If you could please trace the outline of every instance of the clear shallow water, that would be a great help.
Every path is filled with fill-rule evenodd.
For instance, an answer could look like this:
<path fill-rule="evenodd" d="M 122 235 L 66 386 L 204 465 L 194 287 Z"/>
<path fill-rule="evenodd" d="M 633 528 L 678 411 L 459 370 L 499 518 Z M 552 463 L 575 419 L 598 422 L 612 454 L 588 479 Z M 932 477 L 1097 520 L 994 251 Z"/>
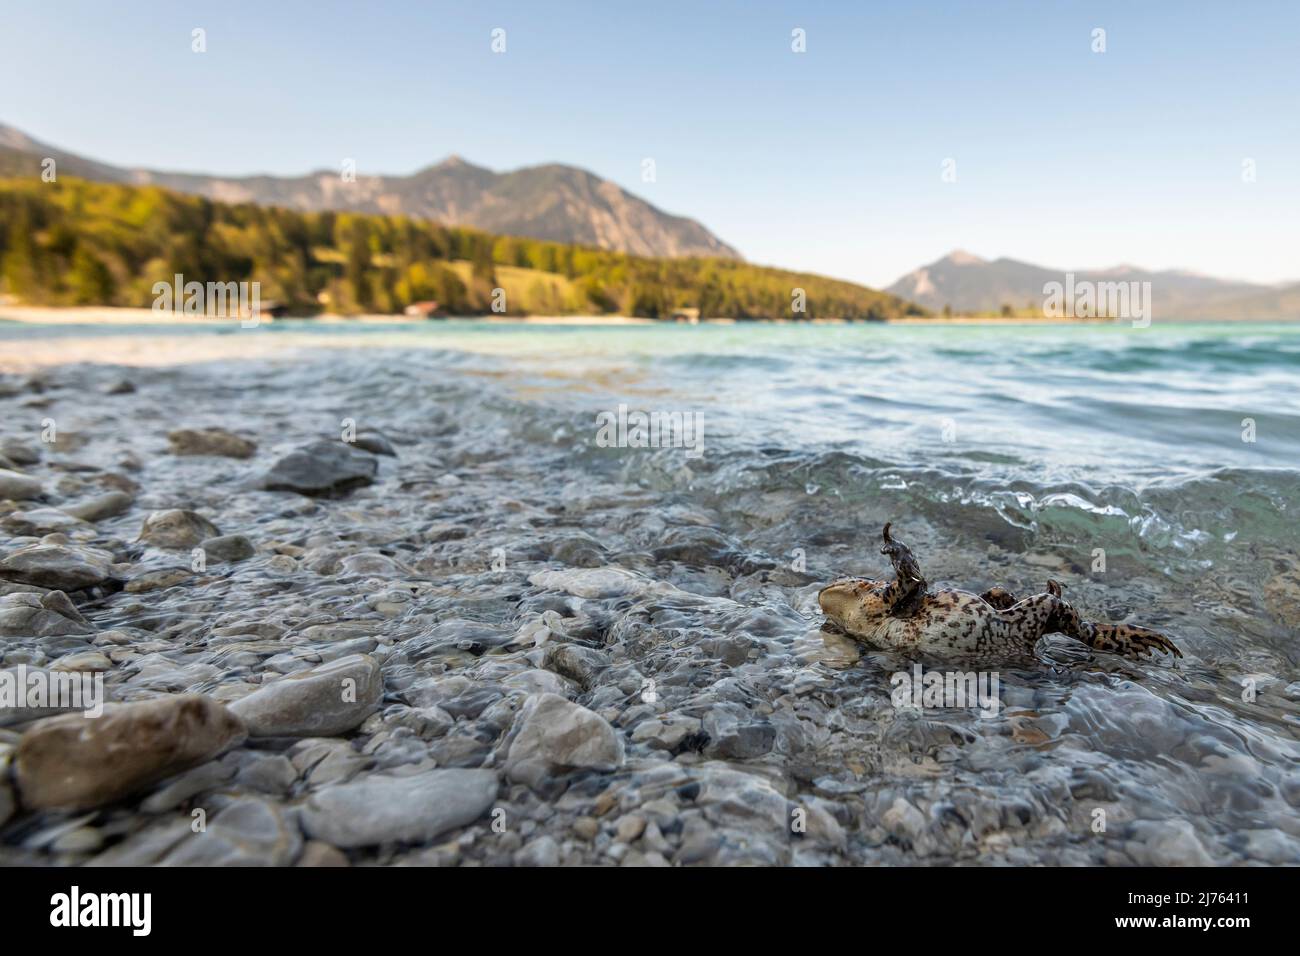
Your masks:
<path fill-rule="evenodd" d="M 762 776 L 791 801 L 824 800 L 849 835 L 839 858 L 856 862 L 960 859 L 1094 863 L 1300 860 L 1297 637 L 1300 599 L 1300 326 L 913 326 L 545 327 L 474 323 L 398 326 L 280 322 L 257 331 L 0 327 L 0 357 L 63 354 L 164 364 L 223 355 L 188 370 L 137 371 L 142 396 L 114 399 L 114 410 L 69 403 L 82 432 L 98 433 L 108 416 L 146 435 L 188 423 L 218 424 L 256 434 L 268 449 L 330 432 L 348 415 L 402 439 L 401 458 L 381 484 L 328 509 L 340 536 L 378 541 L 453 591 L 432 613 L 513 628 L 553 604 L 594 647 L 662 681 L 657 713 L 703 714 L 736 706 L 776 728 L 776 744 L 763 754 L 704 754 Z M 1003 714 L 988 721 L 965 709 L 899 713 L 888 703 L 889 675 L 909 664 L 820 632 L 816 586 L 844 573 L 883 574 L 878 531 L 887 519 L 914 548 L 932 583 L 980 590 L 996 583 L 1030 594 L 1054 576 L 1088 617 L 1149 623 L 1171 634 L 1187 656 L 1176 664 L 1091 657 L 1059 636 L 1040 645 L 1040 660 L 1001 663 Z M 293 538 L 264 495 L 239 494 L 237 473 L 204 478 L 192 463 L 156 462 L 145 471 L 161 498 L 180 492 L 225 514 L 222 522 Z M 646 411 L 702 413 L 705 452 L 597 447 L 595 416 L 622 403 Z M 536 570 L 616 566 L 678 590 L 556 602 L 526 581 Z M 630 733 L 646 715 L 612 699 L 599 681 L 577 697 Z M 469 532 L 428 549 L 414 530 L 450 519 Z M 493 546 L 523 556 L 504 577 L 481 568 Z M 48 373 L 66 390 L 103 373 L 71 366 Z M 434 506 L 420 488 L 453 474 Z M 1106 834 L 1090 829 L 1099 806 L 1112 820 Z M 673 772 L 705 773 L 680 756 Z M 1254 420 L 1255 442 L 1243 442 L 1243 419 Z M 724 834 L 735 819 L 709 817 Z M 315 577 L 297 597 L 312 600 Z"/>
<path fill-rule="evenodd" d="M 250 352 L 283 344 L 443 349 L 503 359 L 537 389 L 611 397 L 677 395 L 680 403 L 704 402 L 714 420 L 709 431 L 761 445 L 777 438 L 798 447 L 837 448 L 988 465 L 999 455 L 1059 477 L 1180 476 L 1220 467 L 1288 467 L 1300 460 L 1300 324 L 1160 325 L 1140 331 L 1121 326 L 736 325 L 732 326 L 547 326 L 461 322 L 422 325 L 281 320 L 254 330 L 202 327 L 42 327 L 0 322 L 0 344 L 19 355 L 33 342 L 140 339 L 144 341 L 238 339 Z M 1241 420 L 1255 418 L 1260 438 L 1253 445 L 1241 442 Z M 941 437 L 945 418 L 957 425 L 951 443 Z"/>
<path fill-rule="evenodd" d="M 35 342 L 57 357 L 62 338 L 112 359 L 118 344 L 131 343 L 131 360 L 201 359 L 217 340 L 235 355 L 302 354 L 320 346 L 364 353 L 386 349 L 492 387 L 494 392 L 552 412 L 573 442 L 595 437 L 595 415 L 626 402 L 633 410 L 701 412 L 708 459 L 692 471 L 742 481 L 747 470 L 829 480 L 824 494 L 919 500 L 971 518 L 992 509 L 1013 535 L 1096 534 L 1110 544 L 1143 545 L 1174 556 L 1214 558 L 1234 541 L 1296 548 L 1300 529 L 1287 509 L 1300 499 L 1300 325 L 1157 326 L 1140 331 L 1118 326 L 700 326 L 567 327 L 458 322 L 423 326 L 283 321 L 259 329 L 41 328 L 0 323 L 0 354 L 24 355 Z M 675 466 L 683 456 L 650 453 L 631 457 Z M 1251 420 L 1254 440 L 1243 440 Z"/>

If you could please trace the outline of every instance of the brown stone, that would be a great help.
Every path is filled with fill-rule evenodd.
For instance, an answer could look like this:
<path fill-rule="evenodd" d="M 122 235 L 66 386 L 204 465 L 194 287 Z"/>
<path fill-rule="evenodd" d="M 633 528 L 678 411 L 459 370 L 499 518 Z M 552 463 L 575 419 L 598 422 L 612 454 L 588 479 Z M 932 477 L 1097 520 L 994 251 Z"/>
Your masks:
<path fill-rule="evenodd" d="M 256 443 L 221 428 L 206 428 L 204 429 L 179 429 L 169 433 L 168 438 L 172 454 L 185 456 L 202 455 L 218 456 L 245 459 L 252 457 L 257 448 Z"/>
<path fill-rule="evenodd" d="M 189 549 L 199 546 L 203 540 L 221 535 L 219 529 L 205 518 L 192 511 L 177 509 L 150 512 L 144 521 L 139 539 L 153 546 L 166 549 Z"/>
<path fill-rule="evenodd" d="M 219 703 L 201 695 L 185 694 L 132 703 L 106 705 L 100 717 L 86 717 L 79 713 L 47 718 L 32 725 L 20 739 L 15 759 L 15 774 L 21 802 L 27 809 L 57 809 L 80 810 L 101 806 L 142 790 L 167 777 L 203 763 L 247 738 L 243 722 Z"/>

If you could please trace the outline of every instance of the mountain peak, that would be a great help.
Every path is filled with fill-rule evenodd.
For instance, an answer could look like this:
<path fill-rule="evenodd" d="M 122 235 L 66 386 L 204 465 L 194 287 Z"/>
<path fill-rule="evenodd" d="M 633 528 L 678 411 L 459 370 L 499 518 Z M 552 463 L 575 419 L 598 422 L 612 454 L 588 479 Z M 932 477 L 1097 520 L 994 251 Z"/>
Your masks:
<path fill-rule="evenodd" d="M 441 160 L 416 172 L 411 176 L 419 176 L 432 172 L 454 174 L 475 174 L 493 177 L 498 176 L 492 170 L 469 161 L 459 154 L 450 154 Z"/>
<path fill-rule="evenodd" d="M 934 310 L 949 308 L 960 313 L 996 313 L 1008 307 L 1015 310 L 1034 309 L 1042 304 L 1048 283 L 1063 282 L 1068 271 L 1079 282 L 1154 280 L 1156 305 L 1163 317 L 1176 317 L 1203 313 L 1209 303 L 1223 302 L 1262 291 L 1257 285 L 1169 271 L 1157 274 L 1126 263 L 1106 270 L 1084 269 L 1061 270 L 1003 257 L 989 262 L 960 249 L 940 260 L 906 275 L 885 290 Z"/>
<path fill-rule="evenodd" d="M 357 179 L 356 188 L 341 188 L 335 169 L 302 176 L 217 176 L 149 170 L 127 170 L 60 151 L 47 153 L 58 158 L 59 171 L 98 181 L 144 183 L 221 200 L 283 206 L 303 211 L 334 210 L 410 216 L 507 235 L 603 248 L 640 256 L 741 258 L 740 254 L 693 219 L 672 215 L 593 173 L 574 166 L 552 163 L 498 173 L 452 154 L 436 164 L 408 175 L 375 175 Z M 45 148 L 20 131 L 0 123 L 0 147 L 31 155 Z"/>

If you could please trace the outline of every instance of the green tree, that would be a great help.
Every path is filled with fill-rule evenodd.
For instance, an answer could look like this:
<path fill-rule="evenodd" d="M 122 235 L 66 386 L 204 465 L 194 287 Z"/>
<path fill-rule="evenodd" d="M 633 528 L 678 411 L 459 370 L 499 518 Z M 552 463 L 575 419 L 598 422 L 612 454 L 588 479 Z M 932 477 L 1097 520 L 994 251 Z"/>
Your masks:
<path fill-rule="evenodd" d="M 472 277 L 477 283 L 481 283 L 489 288 L 493 288 L 497 286 L 491 241 L 484 238 L 473 243 L 472 256 Z"/>
<path fill-rule="evenodd" d="M 83 245 L 78 245 L 72 260 L 68 280 L 74 303 L 80 305 L 111 304 L 114 300 L 115 284 L 112 274 L 106 265 Z"/>
<path fill-rule="evenodd" d="M 368 276 L 371 267 L 370 235 L 366 221 L 359 217 L 354 217 L 349 224 L 346 251 L 345 279 L 353 302 L 359 311 L 369 311 L 374 303 Z"/>
<path fill-rule="evenodd" d="M 31 238 L 31 219 L 24 205 L 9 227 L 3 267 L 0 273 L 10 294 L 27 301 L 38 301 L 42 288 L 37 260 L 37 252 Z"/>
<path fill-rule="evenodd" d="M 659 259 L 522 237 L 502 237 L 463 227 L 449 227 L 402 217 L 294 210 L 222 203 L 156 188 L 85 182 L 69 176 L 54 187 L 28 179 L 0 180 L 0 278 L 6 291 L 32 301 L 150 304 L 153 284 L 180 273 L 192 281 L 260 281 L 264 298 L 276 298 L 304 311 L 323 307 L 332 312 L 396 311 L 413 301 L 435 298 L 451 315 L 487 311 L 499 282 L 496 266 L 534 269 L 545 274 L 511 285 L 525 292 L 508 303 L 513 313 L 528 308 L 549 312 L 622 312 L 662 318 L 678 307 L 696 305 L 706 317 L 763 318 L 790 315 L 790 289 L 804 288 L 809 309 L 794 319 L 831 315 L 858 319 L 927 314 L 920 307 L 874 290 L 822 277 L 711 258 Z"/>

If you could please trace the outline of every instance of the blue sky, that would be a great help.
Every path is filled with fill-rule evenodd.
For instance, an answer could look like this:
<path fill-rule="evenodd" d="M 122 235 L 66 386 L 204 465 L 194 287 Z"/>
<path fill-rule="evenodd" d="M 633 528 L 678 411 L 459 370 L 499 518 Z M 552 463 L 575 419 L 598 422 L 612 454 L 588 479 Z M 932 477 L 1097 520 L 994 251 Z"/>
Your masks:
<path fill-rule="evenodd" d="M 1066 269 L 1133 263 L 1269 282 L 1300 279 L 1300 6 L 1287 2 L 855 2 L 691 2 L 361 3 L 319 2 L 125 3 L 0 2 L 0 120 L 63 148 L 115 163 L 188 171 L 301 173 L 356 158 L 359 172 L 407 173 L 454 153 L 497 170 L 554 161 L 586 167 L 672 212 L 695 217 L 754 262 L 806 269 L 881 286 L 957 247 Z M 207 53 L 190 52 L 194 27 L 207 30 Z M 491 30 L 506 30 L 506 53 L 491 53 Z M 794 28 L 806 30 L 807 53 L 790 51 Z M 641 182 L 642 159 L 655 159 L 657 182 Z M 1092 52 L 1092 30 L 1106 29 L 1106 53 Z M 944 160 L 955 159 L 956 183 L 941 180 Z M 1256 182 L 1242 182 L 1244 159 L 1255 161 Z"/>

